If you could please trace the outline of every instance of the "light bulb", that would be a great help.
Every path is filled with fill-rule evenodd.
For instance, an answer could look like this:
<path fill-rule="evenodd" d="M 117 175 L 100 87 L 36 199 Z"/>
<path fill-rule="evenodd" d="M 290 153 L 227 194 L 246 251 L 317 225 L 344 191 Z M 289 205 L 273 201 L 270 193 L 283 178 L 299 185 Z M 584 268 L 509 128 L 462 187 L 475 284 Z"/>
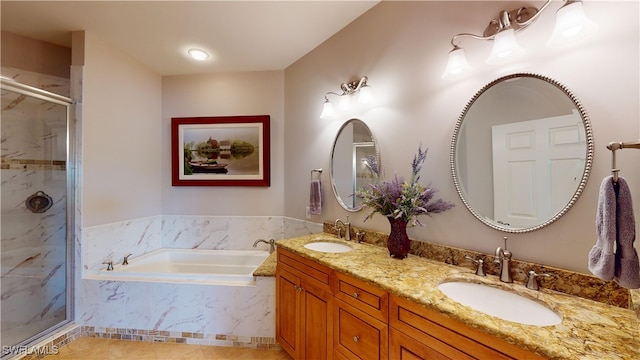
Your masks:
<path fill-rule="evenodd" d="M 358 103 L 361 104 L 368 104 L 372 102 L 373 100 L 373 94 L 370 86 L 369 86 L 365 84 L 360 88 L 359 92 Z"/>
<path fill-rule="evenodd" d="M 323 105 L 323 109 L 320 116 L 321 119 L 327 119 L 332 117 L 334 113 L 332 104 L 327 100 L 326 100 Z"/>
<path fill-rule="evenodd" d="M 515 33 L 513 29 L 507 29 L 499 32 L 495 35 L 493 48 L 489 57 L 486 62 L 490 64 L 499 64 L 518 58 L 524 54 L 524 50 L 520 47 L 515 38 Z"/>
<path fill-rule="evenodd" d="M 341 110 L 350 110 L 351 108 L 351 104 L 350 95 L 346 94 L 344 94 L 340 96 L 338 107 Z"/>
<path fill-rule="evenodd" d="M 200 49 L 196 49 L 194 48 L 189 50 L 188 51 L 189 55 L 195 60 L 199 61 L 203 61 L 209 58 L 209 54 L 206 52 Z"/>
<path fill-rule="evenodd" d="M 595 33 L 598 29 L 598 25 L 589 20 L 586 16 L 581 2 L 578 1 L 569 3 L 561 7 L 557 12 L 554 30 L 547 44 L 550 47 L 561 47 L 581 42 Z"/>
<path fill-rule="evenodd" d="M 469 73 L 473 70 L 471 66 L 467 62 L 465 54 L 464 49 L 457 46 L 455 46 L 449 53 L 447 66 L 443 74 L 442 73 L 442 78 L 446 80 L 457 78 L 465 75 Z"/>

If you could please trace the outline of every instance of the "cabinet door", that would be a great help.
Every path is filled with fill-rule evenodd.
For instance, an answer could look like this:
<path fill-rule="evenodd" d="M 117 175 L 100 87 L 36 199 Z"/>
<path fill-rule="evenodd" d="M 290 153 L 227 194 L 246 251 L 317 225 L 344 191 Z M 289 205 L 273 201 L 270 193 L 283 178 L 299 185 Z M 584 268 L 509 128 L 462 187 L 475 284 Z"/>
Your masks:
<path fill-rule="evenodd" d="M 387 324 L 340 300 L 335 300 L 334 337 L 334 346 L 337 354 L 341 355 L 340 358 L 353 359 L 364 359 L 369 360 L 384 359 L 388 359 L 388 328 Z"/>
<path fill-rule="evenodd" d="M 304 330 L 303 340 L 304 338 L 304 359 L 316 359 L 321 360 L 333 358 L 333 340 L 332 336 L 333 332 L 333 294 L 316 288 L 303 282 L 303 312 L 304 314 L 302 326 Z"/>
<path fill-rule="evenodd" d="M 278 267 L 276 273 L 276 338 L 283 348 L 295 359 L 303 359 L 303 352 L 301 340 L 302 338 L 301 307 L 302 303 L 302 290 L 300 278 L 283 269 Z"/>

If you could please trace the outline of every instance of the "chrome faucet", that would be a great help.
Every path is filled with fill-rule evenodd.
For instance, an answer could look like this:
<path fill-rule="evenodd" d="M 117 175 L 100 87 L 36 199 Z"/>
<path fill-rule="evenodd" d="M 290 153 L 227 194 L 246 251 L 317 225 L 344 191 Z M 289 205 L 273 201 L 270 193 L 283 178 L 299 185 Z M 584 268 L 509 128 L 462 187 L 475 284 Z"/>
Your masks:
<path fill-rule="evenodd" d="M 476 266 L 475 274 L 479 276 L 486 276 L 486 274 L 484 270 L 484 260 L 482 259 L 477 259 L 479 260 L 474 259 L 470 256 L 466 255 L 465 258 L 473 262 Z"/>
<path fill-rule="evenodd" d="M 269 252 L 272 253 L 275 251 L 275 240 L 273 239 L 269 239 L 271 240 L 267 241 L 263 239 L 258 239 L 253 243 L 253 247 L 257 247 L 257 244 L 261 242 L 262 242 L 271 246 L 270 247 Z"/>
<path fill-rule="evenodd" d="M 499 275 L 501 282 L 512 283 L 513 281 L 510 270 L 510 262 L 512 257 L 512 253 L 507 250 L 507 237 L 503 237 L 505 245 L 503 250 L 500 246 L 496 249 L 494 262 L 500 265 L 500 273 Z"/>
<path fill-rule="evenodd" d="M 128 260 L 129 258 L 132 254 L 131 253 L 129 254 L 125 256 L 124 256 L 123 260 L 122 265 L 127 265 L 129 264 Z"/>
<path fill-rule="evenodd" d="M 544 273 L 542 274 L 537 274 L 534 270 L 530 270 L 528 273 L 528 280 L 526 286 L 529 289 L 535 290 L 539 290 L 540 288 L 539 284 L 537 280 L 537 277 L 549 277 L 552 275 Z"/>
<path fill-rule="evenodd" d="M 103 264 L 107 265 L 107 267 L 106 271 L 113 271 L 114 269 L 113 265 L 113 261 L 106 261 L 101 264 Z"/>
<path fill-rule="evenodd" d="M 341 224 L 344 226 L 345 230 L 345 240 L 350 241 L 351 239 L 351 231 L 349 219 L 349 216 L 347 216 L 347 220 L 348 221 L 344 222 L 340 219 L 336 219 L 334 223 L 334 227 L 338 232 L 338 238 L 342 238 L 341 237 L 340 229 L 338 225 Z"/>

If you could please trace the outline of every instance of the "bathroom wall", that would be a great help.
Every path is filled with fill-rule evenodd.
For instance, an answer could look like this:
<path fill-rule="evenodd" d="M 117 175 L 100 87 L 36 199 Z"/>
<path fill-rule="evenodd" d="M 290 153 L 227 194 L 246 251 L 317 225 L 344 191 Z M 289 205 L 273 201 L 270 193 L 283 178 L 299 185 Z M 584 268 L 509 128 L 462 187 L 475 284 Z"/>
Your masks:
<path fill-rule="evenodd" d="M 70 48 L 41 41 L 29 38 L 5 31 L 2 31 L 0 41 L 2 45 L 1 62 L 3 67 L 17 68 L 29 72 L 70 79 L 71 50 Z M 62 88 L 67 90 L 66 94 L 57 90 L 59 86 L 56 84 L 46 84 L 41 84 L 45 90 L 59 94 L 64 96 L 68 96 L 68 86 Z M 23 83 L 35 86 L 34 82 L 28 82 L 23 78 L 11 77 Z M 21 76 L 30 77 L 25 74 L 21 74 Z M 8 75 L 3 72 L 3 77 Z"/>
<path fill-rule="evenodd" d="M 262 72 L 227 73 L 180 76 L 165 76 L 162 80 L 162 106 L 161 133 L 163 146 L 159 153 L 162 160 L 162 171 L 161 176 L 162 214 L 187 215 L 259 216 L 282 215 L 285 194 L 284 189 L 284 139 L 285 135 L 284 118 L 284 71 L 264 71 Z M 171 165 L 170 126 L 172 117 L 231 116 L 234 115 L 270 115 L 270 163 L 271 185 L 267 187 L 211 187 L 171 186 Z"/>
<path fill-rule="evenodd" d="M 82 192 L 82 226 L 91 226 L 157 215 L 161 214 L 161 169 L 164 159 L 160 156 L 163 146 L 160 123 L 161 113 L 161 77 L 91 32 L 84 32 L 84 54 L 82 141 L 81 159 L 83 163 L 81 184 Z"/>
<path fill-rule="evenodd" d="M 635 140 L 639 134 L 639 2 L 590 1 L 583 3 L 587 15 L 600 26 L 599 32 L 585 44 L 563 49 L 548 49 L 545 44 L 553 28 L 555 13 L 561 2 L 553 2 L 537 22 L 516 36 L 528 54 L 522 60 L 502 66 L 490 66 L 483 63 L 491 49 L 491 43 L 463 38 L 462 44 L 475 71 L 471 77 L 455 81 L 445 81 L 440 77 L 445 67 L 452 34 L 463 32 L 481 33 L 488 22 L 502 10 L 520 7 L 522 2 L 506 1 L 487 2 L 435 1 L 405 2 L 384 1 L 285 70 L 285 188 L 285 216 L 304 219 L 309 187 L 303 180 L 313 167 L 329 168 L 329 156 L 334 137 L 345 119 L 356 117 L 365 121 L 379 141 L 382 167 L 387 176 L 410 175 L 412 158 L 420 142 L 430 150 L 421 177 L 439 190 L 439 196 L 456 204 L 454 210 L 421 219 L 426 226 L 409 229 L 409 235 L 415 239 L 492 253 L 506 235 L 515 258 L 587 273 L 587 255 L 595 240 L 595 213 L 599 186 L 602 178 L 610 174 L 610 153 L 605 147 L 609 142 Z M 552 225 L 532 233 L 511 235 L 490 229 L 476 220 L 460 201 L 452 181 L 449 163 L 450 142 L 457 119 L 466 104 L 480 88 L 498 77 L 512 72 L 530 72 L 550 77 L 566 85 L 583 104 L 592 122 L 596 148 L 591 177 L 583 194 L 568 214 Z M 339 92 L 340 83 L 358 79 L 366 74 L 376 97 L 375 106 L 353 113 L 344 113 L 332 120 L 319 119 L 324 93 L 330 91 Z M 349 215 L 353 224 L 385 233 L 390 228 L 385 218 L 378 214 L 365 223 L 364 219 L 368 212 L 348 213 L 340 207 L 333 197 L 329 181 L 324 181 L 325 204 L 322 215 L 312 216 L 311 221 L 330 221 Z M 631 185 L 634 197 L 638 198 L 640 187 L 638 175 L 640 152 L 626 150 L 618 154 L 618 166 Z"/>

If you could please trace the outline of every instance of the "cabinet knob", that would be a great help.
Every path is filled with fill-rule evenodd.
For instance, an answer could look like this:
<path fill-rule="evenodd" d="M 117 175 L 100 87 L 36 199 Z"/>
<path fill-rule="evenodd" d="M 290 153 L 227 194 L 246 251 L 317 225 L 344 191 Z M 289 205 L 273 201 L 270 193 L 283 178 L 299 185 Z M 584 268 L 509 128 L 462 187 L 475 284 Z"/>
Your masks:
<path fill-rule="evenodd" d="M 359 293 L 357 292 L 355 292 L 351 295 L 356 299 L 359 297 Z"/>
<path fill-rule="evenodd" d="M 354 336 L 353 339 L 353 341 L 357 343 L 359 340 L 359 336 Z"/>

